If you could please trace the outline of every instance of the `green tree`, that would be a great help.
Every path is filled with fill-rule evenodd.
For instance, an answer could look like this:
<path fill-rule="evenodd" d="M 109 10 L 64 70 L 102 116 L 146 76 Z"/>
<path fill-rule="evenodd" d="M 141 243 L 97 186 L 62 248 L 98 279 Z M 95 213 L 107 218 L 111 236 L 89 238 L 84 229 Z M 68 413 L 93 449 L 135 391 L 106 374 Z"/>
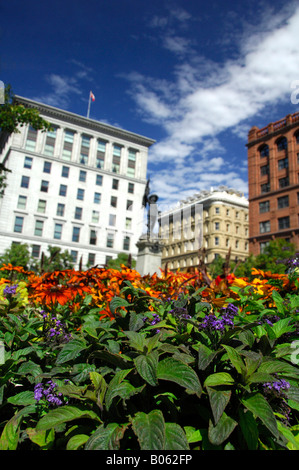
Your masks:
<path fill-rule="evenodd" d="M 27 244 L 17 243 L 13 242 L 10 248 L 6 249 L 4 253 L 0 257 L 0 265 L 6 264 L 10 264 L 14 266 L 20 266 L 25 269 L 29 269 L 31 264 L 32 259 L 30 255 L 29 248 Z"/>
<path fill-rule="evenodd" d="M 61 247 L 50 246 L 49 244 L 48 249 L 48 254 L 42 253 L 41 260 L 37 262 L 35 262 L 34 267 L 36 270 L 40 270 L 44 272 L 49 272 L 53 271 L 58 270 L 72 269 L 74 265 L 73 260 L 68 250 L 61 251 Z"/>
<path fill-rule="evenodd" d="M 136 266 L 136 262 L 135 260 L 131 258 L 131 256 L 125 253 L 119 253 L 116 259 L 110 259 L 107 264 L 108 268 L 116 269 L 119 270 L 121 269 L 121 265 L 125 265 L 133 268 Z"/>

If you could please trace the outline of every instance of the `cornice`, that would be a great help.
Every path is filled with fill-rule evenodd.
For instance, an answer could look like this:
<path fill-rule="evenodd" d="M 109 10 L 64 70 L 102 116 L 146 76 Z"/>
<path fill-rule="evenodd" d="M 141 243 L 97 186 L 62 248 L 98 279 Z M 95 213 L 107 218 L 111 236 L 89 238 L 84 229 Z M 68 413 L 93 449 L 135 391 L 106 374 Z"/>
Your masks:
<path fill-rule="evenodd" d="M 26 107 L 37 109 L 42 116 L 61 120 L 68 124 L 73 124 L 84 128 L 88 130 L 103 133 L 112 137 L 125 140 L 131 142 L 148 147 L 154 144 L 156 141 L 147 137 L 119 128 L 98 121 L 67 111 L 42 103 L 23 97 L 15 95 L 14 99 L 15 103 L 21 104 Z"/>

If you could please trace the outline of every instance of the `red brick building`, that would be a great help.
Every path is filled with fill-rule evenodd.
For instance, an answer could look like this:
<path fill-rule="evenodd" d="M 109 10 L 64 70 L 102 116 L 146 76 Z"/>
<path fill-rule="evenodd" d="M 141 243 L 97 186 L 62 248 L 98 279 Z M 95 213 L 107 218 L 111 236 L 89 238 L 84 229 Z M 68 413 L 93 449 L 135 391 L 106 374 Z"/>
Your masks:
<path fill-rule="evenodd" d="M 299 111 L 261 129 L 254 127 L 249 131 L 247 147 L 248 151 L 249 212 L 249 252 L 255 255 L 261 253 L 269 241 L 276 238 L 283 238 L 295 244 L 299 249 Z"/>

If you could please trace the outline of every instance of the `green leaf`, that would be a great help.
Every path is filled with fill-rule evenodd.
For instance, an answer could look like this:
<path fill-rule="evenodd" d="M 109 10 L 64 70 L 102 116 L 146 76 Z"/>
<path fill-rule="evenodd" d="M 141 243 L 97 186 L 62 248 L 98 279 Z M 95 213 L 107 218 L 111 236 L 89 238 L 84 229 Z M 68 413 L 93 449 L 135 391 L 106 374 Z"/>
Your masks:
<path fill-rule="evenodd" d="M 194 443 L 199 442 L 202 440 L 202 436 L 201 431 L 191 426 L 186 426 L 184 427 L 184 431 L 185 431 L 188 443 Z"/>
<path fill-rule="evenodd" d="M 58 355 L 56 361 L 57 364 L 61 364 L 69 361 L 74 359 L 78 356 L 79 356 L 80 352 L 86 348 L 86 343 L 79 339 L 76 338 L 72 340 L 65 344 L 63 348 Z"/>
<path fill-rule="evenodd" d="M 259 433 L 256 420 L 253 415 L 249 410 L 245 410 L 242 408 L 240 408 L 239 413 L 239 423 L 242 433 L 247 445 L 249 450 L 256 450 L 258 447 L 258 443 Z"/>
<path fill-rule="evenodd" d="M 163 450 L 165 445 L 165 423 L 163 415 L 160 410 L 153 410 L 147 414 L 143 412 L 137 412 L 132 421 L 132 427 L 134 432 L 138 439 L 141 450 Z"/>
<path fill-rule="evenodd" d="M 198 377 L 194 370 L 189 366 L 185 364 L 170 357 L 163 360 L 158 363 L 157 372 L 157 378 L 163 380 L 168 380 L 176 383 L 185 388 L 190 392 L 197 394 L 198 396 L 202 393 L 202 388 Z"/>
<path fill-rule="evenodd" d="M 225 372 L 218 372 L 220 373 L 215 373 L 208 376 L 204 383 L 204 386 L 209 386 L 211 387 L 221 385 L 230 385 L 234 384 L 234 380 L 230 374 Z"/>
<path fill-rule="evenodd" d="M 85 450 L 118 450 L 120 445 L 120 440 L 125 432 L 126 426 L 121 427 L 118 423 L 109 423 L 105 428 L 104 424 L 97 428 L 97 429 L 88 440 L 85 446 Z"/>
<path fill-rule="evenodd" d="M 276 420 L 271 407 L 265 398 L 259 393 L 254 393 L 245 398 L 241 399 L 242 404 L 250 411 L 252 412 L 254 416 L 260 419 L 263 423 L 275 437 L 279 437 Z"/>
<path fill-rule="evenodd" d="M 155 386 L 158 384 L 157 379 L 157 369 L 159 356 L 157 351 L 152 351 L 151 353 L 145 356 L 141 355 L 135 358 L 134 361 L 137 371 L 142 378 L 148 383 L 153 386 Z"/>
<path fill-rule="evenodd" d="M 165 450 L 189 450 L 189 446 L 186 435 L 183 429 L 178 424 L 174 423 L 166 423 L 165 426 Z"/>
<path fill-rule="evenodd" d="M 117 314 L 117 313 L 122 315 L 125 312 L 123 311 L 117 312 L 117 308 L 118 309 L 121 307 L 127 307 L 131 305 L 127 300 L 116 296 L 112 298 L 109 305 L 111 313 L 114 315 Z"/>
<path fill-rule="evenodd" d="M 201 343 L 199 344 L 198 353 L 198 366 L 199 370 L 205 370 L 208 366 L 213 360 L 217 354 L 217 352 L 212 350 L 205 345 Z"/>
<path fill-rule="evenodd" d="M 129 343 L 130 347 L 137 350 L 138 351 L 143 352 L 146 344 L 146 339 L 144 334 L 139 332 L 131 331 L 125 331 L 126 336 L 129 338 Z"/>
<path fill-rule="evenodd" d="M 231 390 L 217 390 L 210 387 L 207 387 L 207 391 L 209 396 L 209 399 L 213 415 L 215 424 L 217 424 L 221 416 L 231 397 Z"/>
<path fill-rule="evenodd" d="M 121 355 L 112 353 L 106 350 L 99 350 L 93 352 L 92 355 L 93 356 L 101 360 L 104 365 L 110 364 L 118 368 L 123 369 L 127 369 L 130 365 L 127 360 L 127 355 L 125 360 Z"/>
<path fill-rule="evenodd" d="M 223 412 L 223 413 L 216 426 L 213 426 L 212 422 L 209 423 L 208 435 L 210 442 L 214 445 L 219 445 L 223 443 L 230 435 L 238 424 L 237 422 Z"/>
<path fill-rule="evenodd" d="M 246 370 L 246 368 L 241 356 L 240 355 L 235 349 L 230 346 L 221 344 L 223 345 L 222 346 L 226 351 L 230 361 L 236 369 L 239 374 L 244 375 Z"/>
<path fill-rule="evenodd" d="M 47 450 L 51 448 L 54 442 L 55 437 L 55 433 L 54 429 L 46 430 L 37 430 L 33 428 L 28 428 L 27 427 L 26 432 L 32 442 L 36 444 L 43 450 Z"/>
<path fill-rule="evenodd" d="M 34 392 L 32 391 L 23 391 L 13 396 L 8 398 L 7 401 L 8 402 L 14 405 L 26 406 L 27 405 L 33 404 L 35 403 Z"/>
<path fill-rule="evenodd" d="M 271 327 L 276 337 L 277 338 L 278 338 L 284 334 L 290 332 L 294 330 L 294 326 L 289 324 L 290 322 L 290 318 L 284 318 L 286 319 L 282 319 L 273 324 L 273 326 Z"/>
<path fill-rule="evenodd" d="M 22 420 L 22 416 L 19 412 L 18 414 L 12 417 L 6 424 L 1 435 L 0 440 L 0 450 L 16 450 L 18 445 L 20 430 L 20 425 Z"/>
<path fill-rule="evenodd" d="M 139 387 L 135 387 L 129 382 L 124 380 L 129 373 L 132 369 L 118 371 L 110 382 L 107 389 L 105 399 L 106 408 L 108 411 L 115 397 L 119 397 L 124 400 L 128 399 L 132 396 L 141 392 L 144 386 Z"/>
<path fill-rule="evenodd" d="M 67 443 L 66 450 L 77 450 L 81 447 L 88 441 L 89 437 L 88 435 L 82 434 L 79 434 L 72 436 Z"/>
<path fill-rule="evenodd" d="M 280 295 L 275 289 L 272 293 L 272 297 L 274 301 L 276 306 L 279 313 L 284 313 L 286 309 L 286 308 L 284 305 L 284 301 L 282 297 Z"/>
<path fill-rule="evenodd" d="M 271 360 L 266 360 L 262 362 L 258 370 L 258 372 L 262 372 L 270 374 L 279 373 L 281 373 L 285 375 L 283 376 L 289 377 L 293 377 L 298 379 L 299 375 L 299 368 L 294 366 L 289 363 L 285 361 L 282 361 L 270 359 Z"/>
<path fill-rule="evenodd" d="M 39 430 L 45 430 L 50 429 L 65 423 L 71 421 L 78 419 L 87 418 L 97 421 L 101 422 L 100 417 L 96 413 L 89 409 L 81 406 L 76 406 L 64 405 L 66 406 L 61 406 L 48 412 L 45 416 L 43 416 L 37 424 L 36 429 Z"/>

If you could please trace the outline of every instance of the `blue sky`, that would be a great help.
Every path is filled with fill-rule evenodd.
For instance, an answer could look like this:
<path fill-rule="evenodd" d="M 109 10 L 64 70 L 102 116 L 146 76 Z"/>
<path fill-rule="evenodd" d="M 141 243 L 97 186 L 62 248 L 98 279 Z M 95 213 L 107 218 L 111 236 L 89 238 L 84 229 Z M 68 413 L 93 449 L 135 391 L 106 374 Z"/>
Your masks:
<path fill-rule="evenodd" d="M 247 194 L 247 155 L 246 146 L 248 130 L 254 125 L 261 127 L 299 109 L 298 105 L 291 101 L 292 86 L 299 88 L 299 1 L 265 0 L 213 0 L 209 2 L 198 0 L 53 0 L 49 3 L 41 0 L 11 0 L 0 5 L 0 80 L 11 84 L 15 93 L 86 116 L 89 92 L 93 90 L 96 100 L 91 106 L 90 117 L 154 139 L 156 143 L 149 151 L 148 175 L 151 179 L 151 190 L 157 193 L 164 208 L 201 190 L 225 184 Z"/>

